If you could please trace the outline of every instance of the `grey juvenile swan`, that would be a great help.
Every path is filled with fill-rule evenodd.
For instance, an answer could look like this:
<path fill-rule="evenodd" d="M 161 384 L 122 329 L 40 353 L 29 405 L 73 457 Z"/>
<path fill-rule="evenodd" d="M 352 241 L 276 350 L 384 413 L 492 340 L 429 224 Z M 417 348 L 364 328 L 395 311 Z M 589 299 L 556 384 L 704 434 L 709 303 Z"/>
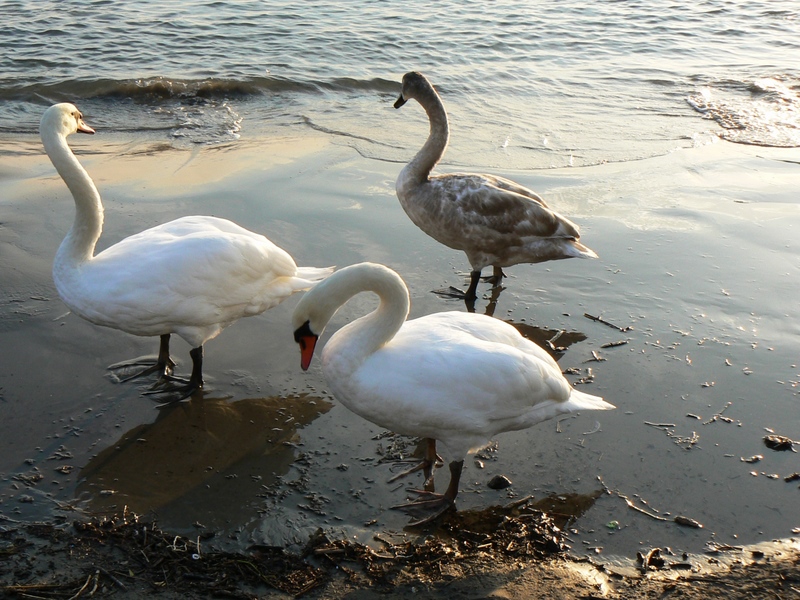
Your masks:
<path fill-rule="evenodd" d="M 457 173 L 431 176 L 431 171 L 442 157 L 448 145 L 449 131 L 447 114 L 439 95 L 425 76 L 418 72 L 409 72 L 403 76 L 401 94 L 393 106 L 398 109 L 411 99 L 416 99 L 425 110 L 430 120 L 430 133 L 423 147 L 403 169 L 396 180 L 396 192 L 401 205 L 414 224 L 442 244 L 465 252 L 472 268 L 470 284 L 465 297 L 468 308 L 473 308 L 482 268 L 493 266 L 493 283 L 498 286 L 504 274 L 501 268 L 521 263 L 534 263 L 567 258 L 597 258 L 596 253 L 579 242 L 579 229 L 574 223 L 554 211 L 534 192 L 510 180 L 486 174 Z"/>

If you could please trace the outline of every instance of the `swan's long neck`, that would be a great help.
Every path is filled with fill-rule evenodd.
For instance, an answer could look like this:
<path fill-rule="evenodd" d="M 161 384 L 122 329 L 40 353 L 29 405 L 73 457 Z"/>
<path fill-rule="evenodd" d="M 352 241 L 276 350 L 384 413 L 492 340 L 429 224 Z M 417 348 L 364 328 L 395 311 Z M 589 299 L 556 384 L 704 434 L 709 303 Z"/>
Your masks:
<path fill-rule="evenodd" d="M 427 181 L 432 170 L 442 157 L 447 147 L 449 139 L 449 130 L 447 114 L 439 96 L 432 87 L 427 87 L 419 95 L 417 99 L 428 115 L 430 126 L 429 135 L 424 145 L 402 171 L 398 180 L 398 188 L 405 185 L 418 185 Z"/>
<path fill-rule="evenodd" d="M 74 199 L 76 210 L 75 218 L 72 227 L 63 241 L 57 253 L 54 268 L 67 267 L 76 267 L 92 258 L 96 244 L 102 232 L 103 218 L 103 208 L 100 196 L 94 184 L 69 147 L 64 135 L 52 132 L 42 136 L 42 141 L 46 152 L 57 171 L 68 187 Z"/>
<path fill-rule="evenodd" d="M 309 294 L 321 294 L 326 304 L 338 308 L 358 293 L 370 291 L 379 296 L 379 306 L 373 311 L 342 328 L 332 337 L 323 350 L 323 364 L 326 360 L 326 356 L 336 356 L 337 362 L 345 361 L 350 364 L 340 366 L 345 369 L 354 369 L 373 353 L 392 339 L 402 326 L 408 315 L 410 303 L 407 289 L 401 278 L 394 272 L 381 266 L 364 264 L 356 268 L 344 269 L 316 286 Z"/>

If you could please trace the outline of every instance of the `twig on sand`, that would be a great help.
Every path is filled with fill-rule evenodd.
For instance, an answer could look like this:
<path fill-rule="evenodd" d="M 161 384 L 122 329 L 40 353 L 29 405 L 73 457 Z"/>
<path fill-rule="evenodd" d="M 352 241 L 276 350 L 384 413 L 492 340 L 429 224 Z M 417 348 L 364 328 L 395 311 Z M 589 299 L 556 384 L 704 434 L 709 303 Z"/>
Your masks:
<path fill-rule="evenodd" d="M 628 344 L 628 340 L 619 340 L 617 341 L 609 342 L 601 345 L 600 347 L 603 348 L 611 348 L 620 346 Z"/>
<path fill-rule="evenodd" d="M 96 570 L 93 574 L 90 575 L 85 583 L 69 600 L 74 600 L 80 597 L 87 588 L 92 580 L 94 584 L 91 590 L 89 591 L 88 596 L 92 597 L 97 590 L 99 581 L 99 571 Z"/>
<path fill-rule="evenodd" d="M 707 421 L 703 422 L 703 426 L 709 424 L 718 420 L 722 420 L 729 423 L 734 421 L 734 419 L 728 417 L 724 417 L 723 414 L 733 403 L 730 401 L 725 404 L 723 408 L 716 413 Z"/>
<path fill-rule="evenodd" d="M 632 330 L 633 328 L 632 326 L 622 327 L 609 322 L 598 316 L 594 316 L 588 313 L 584 313 L 584 316 L 589 319 L 603 324 L 619 331 L 624 332 Z"/>
<path fill-rule="evenodd" d="M 596 477 L 603 487 L 605 492 L 610 495 L 615 495 L 624 500 L 628 507 L 640 513 L 659 521 L 671 521 L 677 524 L 698 529 L 703 528 L 702 524 L 695 520 L 681 515 L 676 516 L 670 519 L 644 509 L 638 506 L 629 498 L 617 490 L 612 490 L 608 487 L 600 476 Z"/>
<path fill-rule="evenodd" d="M 653 427 L 663 429 L 672 428 L 676 427 L 676 424 L 672 423 L 656 423 L 645 421 L 644 420 L 644 424 Z"/>
<path fill-rule="evenodd" d="M 595 350 L 591 350 L 592 358 L 585 361 L 583 362 L 602 362 L 606 360 L 607 359 L 603 357 Z"/>
<path fill-rule="evenodd" d="M 124 591 L 127 591 L 127 588 L 123 582 L 121 581 L 111 573 L 102 567 L 95 565 L 94 566 L 95 569 L 108 578 L 117 586 Z"/>

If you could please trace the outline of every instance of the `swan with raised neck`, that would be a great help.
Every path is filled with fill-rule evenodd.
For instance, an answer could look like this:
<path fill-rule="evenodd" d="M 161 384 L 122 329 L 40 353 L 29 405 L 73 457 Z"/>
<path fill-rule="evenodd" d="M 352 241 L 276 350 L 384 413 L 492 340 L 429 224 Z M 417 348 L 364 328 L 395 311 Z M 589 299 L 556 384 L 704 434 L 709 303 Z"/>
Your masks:
<path fill-rule="evenodd" d="M 485 174 L 459 173 L 431 175 L 432 170 L 441 159 L 447 147 L 449 138 L 448 118 L 440 96 L 425 76 L 413 70 L 403 76 L 401 94 L 393 106 L 398 109 L 411 99 L 416 99 L 429 116 L 430 130 L 424 145 L 401 171 L 396 181 L 396 192 L 402 207 L 414 224 L 439 242 L 451 248 L 464 251 L 472 267 L 470 284 L 465 294 L 467 309 L 474 310 L 476 292 L 482 269 L 491 266 L 493 270 L 492 282 L 497 286 L 504 275 L 502 268 L 522 263 L 535 263 L 574 257 L 583 258 L 597 258 L 596 253 L 581 243 L 579 228 L 571 221 L 549 208 L 542 198 L 523 186 L 504 178 Z"/>
<path fill-rule="evenodd" d="M 128 237 L 95 255 L 95 249 L 103 228 L 103 205 L 97 188 L 68 145 L 66 137 L 76 132 L 94 133 L 76 107 L 69 103 L 60 103 L 47 108 L 40 121 L 40 134 L 45 151 L 73 196 L 76 212 L 72 226 L 56 253 L 53 269 L 54 284 L 64 303 L 75 313 L 90 322 L 141 336 L 159 336 L 161 341 L 157 361 L 130 378 L 154 372 L 160 374 L 158 393 L 165 391 L 182 399 L 203 387 L 202 366 L 204 344 L 240 318 L 258 314 L 276 305 L 295 292 L 307 289 L 329 274 L 333 269 L 298 268 L 290 255 L 265 238 L 224 219 L 205 216 L 183 217 Z M 175 364 L 169 354 L 169 339 L 173 332 L 191 344 L 192 372 L 188 381 L 171 377 Z M 112 367 L 132 365 L 121 363 Z"/>
<path fill-rule="evenodd" d="M 564 413 L 580 410 L 607 410 L 615 407 L 602 399 L 573 389 L 553 359 L 541 348 L 521 335 L 512 325 L 484 315 L 445 311 L 406 321 L 410 304 L 406 285 L 397 273 L 380 264 L 363 263 L 344 267 L 306 293 L 297 304 L 292 319 L 295 341 L 300 345 L 302 369 L 309 369 L 318 339 L 338 309 L 357 293 L 372 292 L 379 296 L 378 307 L 335 332 L 322 349 L 322 372 L 335 398 L 354 413 L 395 433 L 427 439 L 427 453 L 421 464 L 427 481 L 432 481 L 432 470 L 436 460 L 436 443 L 441 441 L 449 456 L 450 478 L 446 493 L 400 506 L 410 511 L 425 510 L 430 512 L 420 523 L 431 520 L 454 505 L 465 455 L 488 444 L 495 434 L 526 428 Z"/>
<path fill-rule="evenodd" d="M 73 133 L 95 134 L 95 131 L 84 122 L 82 114 L 74 105 L 64 103 L 55 105 L 44 112 L 40 122 L 41 139 L 46 153 L 70 191 L 75 201 L 76 212 L 72 226 L 59 248 L 54 263 L 53 274 L 58 288 L 63 277 L 68 277 L 74 270 L 94 256 L 96 244 L 102 232 L 104 213 L 102 202 L 98 191 L 91 178 L 69 148 L 66 138 Z"/>

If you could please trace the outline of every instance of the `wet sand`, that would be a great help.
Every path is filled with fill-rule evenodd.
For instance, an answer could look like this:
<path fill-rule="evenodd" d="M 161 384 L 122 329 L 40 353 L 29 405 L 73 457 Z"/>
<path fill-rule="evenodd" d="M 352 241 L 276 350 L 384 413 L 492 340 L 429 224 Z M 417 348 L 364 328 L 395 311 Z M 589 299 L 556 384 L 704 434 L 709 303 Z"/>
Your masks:
<path fill-rule="evenodd" d="M 773 451 L 763 444 L 766 428 L 799 441 L 796 297 L 800 216 L 796 193 L 799 153 L 720 143 L 643 161 L 575 169 L 506 174 L 542 193 L 552 206 L 580 223 L 585 241 L 601 259 L 511 267 L 494 313 L 541 340 L 563 331 L 560 363 L 574 381 L 617 405 L 615 412 L 574 416 L 504 436 L 467 465 L 458 509 L 482 510 L 528 496 L 563 500 L 560 510 L 575 517 L 567 528 L 573 552 L 622 570 L 635 563 L 636 553 L 660 546 L 702 557 L 711 544 L 733 547 L 797 535 L 800 519 L 798 483 L 783 479 L 800 470 L 798 453 Z M 408 517 L 387 508 L 403 500 L 405 485 L 387 485 L 396 458 L 406 458 L 416 445 L 350 415 L 327 394 L 318 365 L 303 374 L 288 323 L 296 298 L 260 316 L 238 322 L 206 346 L 207 390 L 190 403 L 161 409 L 140 394 L 149 382 L 118 384 L 106 369 L 109 364 L 156 351 L 156 342 L 93 326 L 70 314 L 57 297 L 50 274 L 52 258 L 73 217 L 73 202 L 35 139 L 0 141 L 0 349 L 0 517 L 23 523 L 110 514 L 123 508 L 157 518 L 161 528 L 184 535 L 197 529 L 215 533 L 213 546 L 237 552 L 253 543 L 301 549 L 316 530 L 376 547 L 375 534 L 404 532 Z M 423 235 L 405 216 L 394 195 L 394 178 L 402 165 L 369 160 L 324 137 L 245 140 L 233 146 L 181 151 L 147 141 L 97 137 L 71 140 L 105 200 L 106 225 L 100 248 L 147 227 L 187 214 L 215 214 L 265 234 L 306 266 L 345 265 L 364 260 L 386 263 L 403 275 L 412 293 L 412 316 L 464 307 L 429 291 L 465 284 L 466 259 Z M 368 297 L 355 299 L 332 323 L 331 331 L 375 305 Z M 180 340 L 173 345 L 181 373 L 188 369 L 188 347 Z M 487 489 L 486 482 L 501 473 L 514 483 L 503 491 Z M 703 529 L 680 526 L 675 515 L 701 522 Z M 486 310 L 490 290 L 484 286 L 478 310 Z M 710 568 L 709 560 L 696 559 L 696 569 Z"/>

